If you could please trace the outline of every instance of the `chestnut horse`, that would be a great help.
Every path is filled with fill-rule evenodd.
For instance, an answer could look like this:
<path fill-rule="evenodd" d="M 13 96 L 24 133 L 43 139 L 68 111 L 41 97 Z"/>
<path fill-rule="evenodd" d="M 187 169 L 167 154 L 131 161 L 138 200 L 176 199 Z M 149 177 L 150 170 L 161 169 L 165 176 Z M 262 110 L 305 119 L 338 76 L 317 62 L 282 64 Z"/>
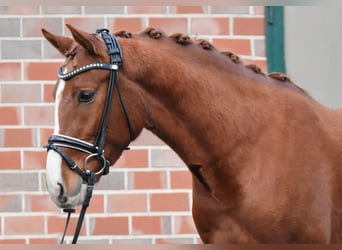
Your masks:
<path fill-rule="evenodd" d="M 50 195 L 59 207 L 67 208 L 79 205 L 85 200 L 86 190 L 84 172 L 93 172 L 97 182 L 110 163 L 116 162 L 124 150 L 146 127 L 173 149 L 187 165 L 193 176 L 193 218 L 201 239 L 206 243 L 342 243 L 342 111 L 325 108 L 285 76 L 276 73 L 267 75 L 254 65 L 245 66 L 235 54 L 228 52 L 220 52 L 208 42 L 181 34 L 166 35 L 160 30 L 148 28 L 136 35 L 123 31 L 114 33 L 118 43 L 114 49 L 124 61 L 110 69 L 112 61 L 104 37 L 98 34 L 91 34 L 67 25 L 74 38 L 57 35 L 43 30 L 44 37 L 67 58 L 59 72 L 60 78 L 55 87 L 55 128 L 50 144 L 47 161 L 47 184 Z M 100 125 L 107 102 L 108 82 L 112 75 L 115 70 L 115 83 L 107 125 Z M 99 140 L 99 126 L 106 131 L 105 143 L 99 146 L 92 143 Z M 70 169 L 71 161 L 78 169 L 79 175 Z M 107 68 L 96 66 L 97 62 L 105 64 Z M 100 147 L 104 150 L 102 154 L 94 152 Z M 63 140 L 69 141 L 73 146 L 63 144 Z"/>

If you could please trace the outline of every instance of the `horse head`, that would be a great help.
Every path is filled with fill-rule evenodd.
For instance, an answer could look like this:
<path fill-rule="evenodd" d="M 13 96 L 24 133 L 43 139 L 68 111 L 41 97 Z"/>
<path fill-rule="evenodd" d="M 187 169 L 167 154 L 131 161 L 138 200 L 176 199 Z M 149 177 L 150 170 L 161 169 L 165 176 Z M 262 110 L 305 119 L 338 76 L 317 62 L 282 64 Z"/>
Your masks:
<path fill-rule="evenodd" d="M 47 146 L 48 152 L 46 170 L 47 187 L 52 199 L 59 207 L 70 208 L 81 204 L 85 200 L 87 185 L 92 177 L 91 182 L 98 181 L 103 174 L 107 174 L 109 166 L 115 162 L 133 139 L 140 133 L 143 127 L 137 107 L 132 107 L 132 103 L 136 103 L 139 98 L 129 84 L 125 84 L 120 89 L 118 72 L 123 64 L 122 50 L 116 38 L 106 30 L 100 30 L 94 34 L 88 33 L 67 25 L 74 39 L 51 33 L 43 29 L 43 35 L 57 50 L 65 56 L 65 60 L 58 72 L 58 80 L 54 91 L 55 107 L 54 120 L 55 118 L 54 133 L 50 138 Z"/>

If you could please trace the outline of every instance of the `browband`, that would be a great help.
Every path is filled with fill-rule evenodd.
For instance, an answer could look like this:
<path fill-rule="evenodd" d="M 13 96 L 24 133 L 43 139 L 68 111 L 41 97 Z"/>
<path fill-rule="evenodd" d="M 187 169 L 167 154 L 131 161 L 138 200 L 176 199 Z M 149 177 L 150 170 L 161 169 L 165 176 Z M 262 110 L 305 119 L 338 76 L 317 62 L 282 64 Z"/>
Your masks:
<path fill-rule="evenodd" d="M 81 73 L 94 69 L 114 70 L 118 70 L 118 65 L 114 64 L 100 63 L 91 63 L 80 67 L 72 71 L 67 73 L 63 73 L 62 66 L 58 71 L 58 77 L 63 80 L 68 80 Z"/>

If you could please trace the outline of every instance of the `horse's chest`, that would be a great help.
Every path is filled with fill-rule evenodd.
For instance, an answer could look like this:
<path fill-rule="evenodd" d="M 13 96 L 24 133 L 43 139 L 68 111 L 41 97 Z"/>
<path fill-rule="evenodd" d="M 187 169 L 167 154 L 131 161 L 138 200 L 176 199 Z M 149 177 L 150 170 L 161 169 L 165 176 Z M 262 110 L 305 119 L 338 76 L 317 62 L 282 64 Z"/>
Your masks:
<path fill-rule="evenodd" d="M 192 180 L 194 184 L 193 191 L 193 216 L 196 227 L 201 238 L 204 243 L 244 243 L 257 242 L 252 235 L 251 235 L 238 224 L 220 205 L 203 186 L 197 179 Z"/>

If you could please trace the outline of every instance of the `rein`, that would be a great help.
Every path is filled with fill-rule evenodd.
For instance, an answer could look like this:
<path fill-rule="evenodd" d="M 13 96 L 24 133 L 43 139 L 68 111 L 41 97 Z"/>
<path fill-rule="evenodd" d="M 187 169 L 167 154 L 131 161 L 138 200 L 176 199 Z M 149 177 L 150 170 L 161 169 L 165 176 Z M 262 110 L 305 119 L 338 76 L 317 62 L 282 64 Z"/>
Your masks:
<path fill-rule="evenodd" d="M 91 63 L 80 67 L 68 73 L 63 73 L 62 67 L 58 69 L 58 75 L 59 79 L 66 81 L 80 74 L 90 70 L 97 69 L 109 70 L 110 72 L 106 97 L 103 111 L 98 131 L 93 144 L 76 138 L 63 135 L 55 134 L 51 135 L 46 146 L 43 146 L 48 150 L 53 150 L 58 153 L 67 164 L 69 168 L 78 174 L 83 180 L 83 184 L 87 184 L 87 190 L 86 197 L 82 205 L 82 209 L 80 213 L 72 242 L 72 244 L 76 244 L 82 225 L 84 217 L 92 196 L 96 175 L 107 175 L 109 172 L 110 162 L 106 159 L 104 150 L 108 123 L 114 88 L 116 86 L 119 99 L 127 124 L 129 132 L 130 142 L 134 140 L 134 133 L 128 113 L 122 97 L 119 83 L 118 72 L 119 67 L 123 65 L 122 50 L 115 36 L 106 29 L 96 30 L 96 34 L 101 35 L 106 45 L 108 54 L 110 58 L 110 64 L 99 62 Z M 83 152 L 88 154 L 84 161 L 84 170 L 81 169 L 61 148 L 67 148 Z M 94 158 L 100 162 L 103 167 L 97 172 L 92 172 L 87 167 L 87 162 L 92 158 Z M 63 244 L 70 218 L 71 213 L 75 212 L 75 209 L 69 208 L 62 210 L 68 213 L 68 215 L 63 236 L 60 243 Z M 129 149 L 127 146 L 125 149 Z"/>

